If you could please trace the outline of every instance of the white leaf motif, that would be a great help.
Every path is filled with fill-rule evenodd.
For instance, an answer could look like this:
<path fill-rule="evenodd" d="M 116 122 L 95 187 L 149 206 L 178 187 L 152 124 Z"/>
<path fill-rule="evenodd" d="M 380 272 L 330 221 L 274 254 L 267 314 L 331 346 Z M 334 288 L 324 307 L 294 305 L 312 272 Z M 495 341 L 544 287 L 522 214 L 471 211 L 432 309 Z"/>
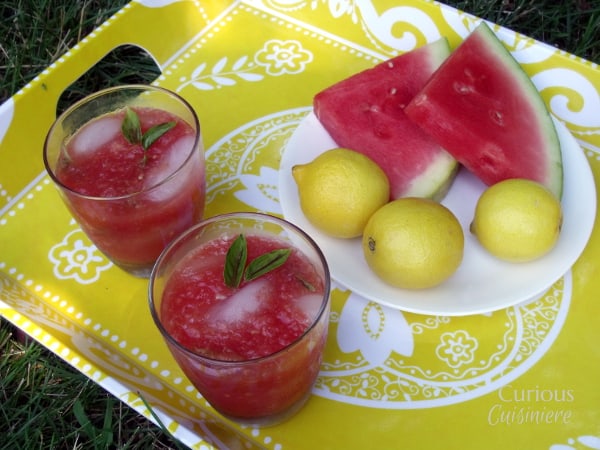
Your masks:
<path fill-rule="evenodd" d="M 587 448 L 595 450 L 600 450 L 600 437 L 589 435 L 584 435 L 576 438 L 577 443 L 584 445 L 586 449 Z M 570 440 L 569 444 L 555 444 L 550 446 L 548 450 L 575 450 L 580 448 L 579 446 L 575 447 L 574 444 L 575 444 L 574 440 Z"/>
<path fill-rule="evenodd" d="M 213 68 L 211 72 L 213 74 L 217 74 L 221 72 L 227 63 L 227 57 L 224 57 L 218 61 Z"/>
<path fill-rule="evenodd" d="M 192 82 L 191 84 L 198 89 L 203 90 L 210 90 L 215 89 L 213 88 L 215 87 L 210 84 L 202 82 Z"/>
<path fill-rule="evenodd" d="M 232 70 L 236 71 L 242 68 L 246 62 L 248 58 L 247 56 L 243 56 L 237 60 L 234 64 L 232 68 Z"/>
<path fill-rule="evenodd" d="M 582 444 L 590 448 L 590 449 L 599 450 L 600 448 L 600 437 L 593 436 L 589 435 L 585 435 L 584 436 L 580 436 L 577 440 Z"/>
<path fill-rule="evenodd" d="M 219 76 L 213 76 L 212 79 L 217 83 L 221 85 L 227 86 L 231 86 L 236 84 L 235 80 L 232 79 L 227 77 Z"/>
<path fill-rule="evenodd" d="M 189 80 L 180 85 L 177 91 L 182 90 L 186 86 L 190 85 L 200 90 L 207 91 L 226 86 L 234 86 L 240 81 L 235 77 L 239 77 L 243 81 L 255 82 L 264 79 L 264 75 L 256 73 L 247 72 L 252 69 L 252 65 L 248 65 L 249 57 L 245 55 L 235 60 L 230 70 L 226 70 L 229 60 L 227 56 L 220 58 L 208 72 L 207 69 L 208 66 L 206 62 L 202 63 L 193 70 Z"/>
<path fill-rule="evenodd" d="M 263 75 L 251 73 L 242 72 L 237 74 L 238 76 L 246 81 L 259 81 L 263 79 L 264 77 Z"/>
<path fill-rule="evenodd" d="M 191 75 L 192 79 L 198 78 L 206 68 L 206 64 L 207 63 L 203 62 L 193 71 Z"/>

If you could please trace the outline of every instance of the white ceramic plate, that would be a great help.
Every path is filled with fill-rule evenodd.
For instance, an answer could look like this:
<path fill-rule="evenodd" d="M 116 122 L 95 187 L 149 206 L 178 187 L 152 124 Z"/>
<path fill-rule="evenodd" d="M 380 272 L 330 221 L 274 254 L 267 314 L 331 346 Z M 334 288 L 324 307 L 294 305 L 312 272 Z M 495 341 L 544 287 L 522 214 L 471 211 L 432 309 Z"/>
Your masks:
<path fill-rule="evenodd" d="M 363 256 L 360 238 L 349 240 L 329 237 L 310 224 L 300 208 L 297 186 L 291 175 L 291 166 L 308 162 L 324 151 L 337 146 L 312 112 L 301 123 L 290 139 L 283 155 L 279 175 L 279 193 L 284 217 L 306 231 L 320 246 L 328 262 L 333 279 L 361 296 L 384 305 L 410 312 L 435 315 L 465 315 L 489 312 L 511 306 L 529 300 L 542 293 L 570 269 L 585 247 L 593 228 L 596 206 L 596 195 L 594 179 L 584 153 L 573 137 L 563 125 L 555 121 L 563 153 L 564 184 L 562 201 L 564 220 L 559 240 L 551 252 L 538 260 L 519 264 L 500 261 L 485 252 L 468 230 L 477 199 L 486 186 L 465 169 L 461 169 L 449 192 L 442 203 L 454 212 L 462 225 L 465 236 L 465 248 L 463 261 L 455 274 L 439 286 L 424 290 L 405 290 L 393 287 L 383 282 L 369 269 Z"/>

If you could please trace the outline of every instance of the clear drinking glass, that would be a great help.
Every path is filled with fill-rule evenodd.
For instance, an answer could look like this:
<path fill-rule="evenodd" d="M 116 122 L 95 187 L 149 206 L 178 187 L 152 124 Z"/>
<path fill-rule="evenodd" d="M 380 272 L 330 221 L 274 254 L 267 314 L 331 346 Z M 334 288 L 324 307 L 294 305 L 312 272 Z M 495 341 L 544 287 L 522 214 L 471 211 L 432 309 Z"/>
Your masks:
<path fill-rule="evenodd" d="M 218 412 L 230 419 L 246 425 L 267 426 L 282 422 L 297 412 L 307 400 L 319 372 L 327 336 L 330 305 L 330 280 L 328 267 L 321 251 L 310 237 L 297 227 L 281 219 L 260 213 L 233 213 L 210 218 L 193 227 L 173 242 L 158 259 L 150 279 L 149 300 L 152 317 L 176 361 L 194 386 Z M 274 249 L 291 249 L 291 254 L 283 265 L 250 281 L 243 279 L 239 287 L 228 287 L 224 280 L 225 253 L 236 237 L 241 235 L 247 240 L 247 272 L 251 272 L 252 260 Z"/>
<path fill-rule="evenodd" d="M 178 95 L 163 88 L 144 85 L 127 85 L 102 90 L 79 101 L 60 115 L 50 129 L 46 138 L 43 155 L 45 167 L 57 187 L 68 209 L 95 246 L 119 267 L 136 276 L 148 277 L 155 261 L 166 245 L 182 232 L 202 219 L 205 200 L 205 162 L 199 121 L 191 105 Z"/>

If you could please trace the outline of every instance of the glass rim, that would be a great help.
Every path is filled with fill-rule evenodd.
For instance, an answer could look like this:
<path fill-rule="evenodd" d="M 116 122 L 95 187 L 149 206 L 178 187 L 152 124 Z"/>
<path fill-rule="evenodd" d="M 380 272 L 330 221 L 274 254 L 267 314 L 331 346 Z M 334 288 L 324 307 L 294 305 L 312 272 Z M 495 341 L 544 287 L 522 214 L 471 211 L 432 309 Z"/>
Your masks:
<path fill-rule="evenodd" d="M 201 136 L 200 122 L 194 109 L 188 101 L 175 92 L 160 86 L 141 84 L 126 84 L 124 85 L 114 86 L 99 90 L 82 98 L 71 105 L 56 117 L 48 131 L 44 140 L 43 149 L 43 159 L 45 171 L 57 186 L 75 196 L 84 199 L 99 201 L 118 201 L 130 199 L 147 193 L 161 186 L 169 181 L 180 173 L 194 155 L 194 151 L 199 148 Z M 157 183 L 141 190 L 117 196 L 98 196 L 83 194 L 62 183 L 56 176 L 55 172 L 51 169 L 47 153 L 48 143 L 52 134 L 59 122 L 83 104 L 97 98 L 109 93 L 119 91 L 128 90 L 126 89 L 143 91 L 144 90 L 152 90 L 166 94 L 172 97 L 181 103 L 184 107 L 190 111 L 194 123 L 189 125 L 195 126 L 195 134 L 194 143 L 188 155 L 178 168 L 168 176 Z"/>
<path fill-rule="evenodd" d="M 275 358 L 279 355 L 300 344 L 304 337 L 313 330 L 320 321 L 327 308 L 328 303 L 330 302 L 331 280 L 329 269 L 326 259 L 320 248 L 308 234 L 296 225 L 284 219 L 270 214 L 258 212 L 234 212 L 220 214 L 204 219 L 184 232 L 176 238 L 161 252 L 154 265 L 148 282 L 148 301 L 152 318 L 162 336 L 179 350 L 188 355 L 211 363 L 230 366 L 241 366 L 253 364 Z M 182 241 L 194 233 L 203 226 L 231 218 L 243 218 L 268 220 L 289 228 L 305 240 L 314 250 L 323 268 L 324 274 L 324 294 L 318 312 L 303 332 L 294 340 L 282 348 L 270 354 L 250 359 L 236 360 L 227 360 L 206 356 L 189 349 L 177 341 L 164 327 L 156 310 L 153 289 L 159 267 L 169 253 L 173 249 Z"/>

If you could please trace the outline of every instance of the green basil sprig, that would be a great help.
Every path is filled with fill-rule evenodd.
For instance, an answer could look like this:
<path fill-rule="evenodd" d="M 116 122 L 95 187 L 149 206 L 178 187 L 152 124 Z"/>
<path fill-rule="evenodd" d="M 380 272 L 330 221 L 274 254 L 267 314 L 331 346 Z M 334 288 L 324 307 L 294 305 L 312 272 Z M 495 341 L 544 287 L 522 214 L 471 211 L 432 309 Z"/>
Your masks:
<path fill-rule="evenodd" d="M 285 263 L 291 253 L 291 249 L 277 249 L 258 256 L 254 259 L 246 266 L 247 258 L 247 242 L 244 235 L 240 234 L 233 242 L 229 248 L 226 257 L 223 276 L 225 283 L 228 287 L 239 288 L 243 278 L 246 281 L 251 281 L 279 267 Z"/>
<path fill-rule="evenodd" d="M 138 144 L 142 146 L 145 153 L 153 143 L 176 125 L 175 121 L 166 122 L 153 126 L 144 133 L 142 133 L 141 127 L 141 123 L 137 114 L 134 110 L 128 107 L 125 112 L 125 116 L 121 125 L 121 131 L 126 140 L 132 144 Z M 146 163 L 146 153 L 144 156 L 143 163 Z"/>
<path fill-rule="evenodd" d="M 247 260 L 247 243 L 243 234 L 240 234 L 234 241 L 229 248 L 226 256 L 224 270 L 224 280 L 227 286 L 232 287 L 238 287 L 241 283 Z"/>

